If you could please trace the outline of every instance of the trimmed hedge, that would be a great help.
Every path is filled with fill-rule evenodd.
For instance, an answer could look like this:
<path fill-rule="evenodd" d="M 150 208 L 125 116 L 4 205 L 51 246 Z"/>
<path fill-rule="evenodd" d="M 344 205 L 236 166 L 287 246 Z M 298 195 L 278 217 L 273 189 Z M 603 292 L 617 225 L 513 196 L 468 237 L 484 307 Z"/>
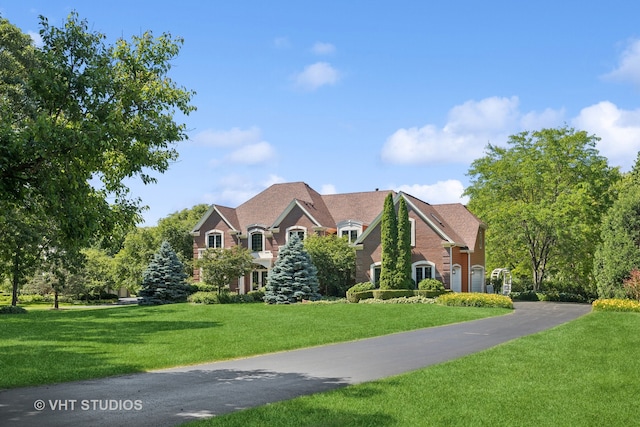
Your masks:
<path fill-rule="evenodd" d="M 3 306 L 1 307 L 0 308 L 0 314 L 26 314 L 27 310 L 21 307 L 17 306 Z"/>
<path fill-rule="evenodd" d="M 640 302 L 634 300 L 626 299 L 600 299 L 592 302 L 592 309 L 595 311 L 602 311 L 625 312 L 640 312 Z"/>
<path fill-rule="evenodd" d="M 347 290 L 346 295 L 348 301 L 351 302 L 356 303 L 362 298 L 370 298 L 373 296 L 361 296 L 357 294 L 365 292 L 371 291 L 376 287 L 370 282 L 362 282 L 352 286 L 352 287 Z"/>
<path fill-rule="evenodd" d="M 418 290 L 431 291 L 437 291 L 441 292 L 441 293 L 445 291 L 445 286 L 440 280 L 429 278 L 420 281 L 418 285 Z"/>
<path fill-rule="evenodd" d="M 414 290 L 401 289 L 397 289 L 385 290 L 377 289 L 372 292 L 373 294 L 373 298 L 376 299 L 387 300 L 396 298 L 407 297 L 411 297 L 415 296 Z"/>
<path fill-rule="evenodd" d="M 485 307 L 497 307 L 513 309 L 513 302 L 509 297 L 496 294 L 472 293 L 447 293 L 440 296 L 436 299 L 436 303 L 447 306 Z"/>

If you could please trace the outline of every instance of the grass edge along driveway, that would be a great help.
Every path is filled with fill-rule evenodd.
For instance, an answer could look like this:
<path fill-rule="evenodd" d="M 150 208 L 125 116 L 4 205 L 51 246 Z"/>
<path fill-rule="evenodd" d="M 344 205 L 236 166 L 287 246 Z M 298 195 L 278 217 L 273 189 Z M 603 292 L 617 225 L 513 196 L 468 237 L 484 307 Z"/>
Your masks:
<path fill-rule="evenodd" d="M 364 338 L 505 314 L 512 310 L 488 308 L 447 307 L 431 304 L 306 304 L 271 306 L 262 304 L 194 305 L 185 303 L 151 307 L 125 307 L 100 310 L 82 309 L 54 311 L 38 310 L 22 315 L 3 315 L 0 331 L 0 363 L 4 373 L 0 378 L 0 388 L 11 388 L 87 379 L 222 360 Z"/>
<path fill-rule="evenodd" d="M 482 352 L 406 374 L 247 410 L 189 424 L 189 426 L 236 426 L 259 425 L 298 426 L 372 426 L 440 425 L 455 426 L 481 425 L 492 426 L 569 426 L 638 425 L 638 396 L 640 392 L 640 359 L 636 356 L 640 344 L 640 314 L 595 312 L 555 328 L 508 342 Z"/>

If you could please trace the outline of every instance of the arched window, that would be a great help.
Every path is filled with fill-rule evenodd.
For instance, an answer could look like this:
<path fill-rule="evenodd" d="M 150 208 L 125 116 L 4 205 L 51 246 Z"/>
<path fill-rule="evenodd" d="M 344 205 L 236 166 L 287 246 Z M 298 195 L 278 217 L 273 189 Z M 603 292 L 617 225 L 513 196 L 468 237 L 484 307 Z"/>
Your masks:
<path fill-rule="evenodd" d="M 338 234 L 339 237 L 346 237 L 350 243 L 354 243 L 363 231 L 363 225 L 361 221 L 351 220 L 341 221 L 341 222 L 337 224 Z"/>
<path fill-rule="evenodd" d="M 306 236 L 307 232 L 307 231 L 306 227 L 298 226 L 294 226 L 287 228 L 286 238 L 287 242 L 292 235 L 297 235 L 300 240 L 304 240 Z"/>
<path fill-rule="evenodd" d="M 416 284 L 417 285 L 422 280 L 426 278 L 435 278 L 435 263 L 428 261 L 419 261 L 412 264 L 412 277 Z"/>
<path fill-rule="evenodd" d="M 224 243 L 223 238 L 224 234 L 221 230 L 211 230 L 206 232 L 205 237 L 206 235 L 206 248 L 224 248 Z"/>

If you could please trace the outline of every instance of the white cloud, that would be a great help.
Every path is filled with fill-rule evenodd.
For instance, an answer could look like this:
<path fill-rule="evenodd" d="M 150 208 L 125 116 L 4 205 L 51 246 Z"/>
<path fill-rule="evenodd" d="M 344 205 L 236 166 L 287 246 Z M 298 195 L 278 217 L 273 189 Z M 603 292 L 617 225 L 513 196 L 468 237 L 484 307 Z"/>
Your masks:
<path fill-rule="evenodd" d="M 433 124 L 428 124 L 421 127 L 401 128 L 391 135 L 384 144 L 381 154 L 382 160 L 389 163 L 404 164 L 431 164 L 445 162 L 468 163 L 481 156 L 487 144 L 503 145 L 510 135 L 522 130 L 534 130 L 542 126 L 549 127 L 560 125 L 565 111 L 548 109 L 541 113 L 533 112 L 522 114 L 519 109 L 519 98 L 514 96 L 509 98 L 503 97 L 490 97 L 479 101 L 471 100 L 454 107 L 449 111 L 447 123 L 441 128 Z"/>
<path fill-rule="evenodd" d="M 323 195 L 337 194 L 337 192 L 336 187 L 332 184 L 323 184 L 321 187 L 320 191 L 319 193 Z"/>
<path fill-rule="evenodd" d="M 41 36 L 38 32 L 30 31 L 26 32 L 31 38 L 32 39 L 35 46 L 39 48 L 43 46 L 44 44 L 43 40 Z"/>
<path fill-rule="evenodd" d="M 324 85 L 332 85 L 338 82 L 340 75 L 337 69 L 333 68 L 329 63 L 323 62 L 318 62 L 308 66 L 301 72 L 294 76 L 294 85 L 299 89 L 311 91 L 315 90 Z"/>
<path fill-rule="evenodd" d="M 254 143 L 261 140 L 261 130 L 255 126 L 245 130 L 235 127 L 229 130 L 221 130 L 207 129 L 196 134 L 191 140 L 197 144 L 215 147 L 227 147 L 238 146 L 250 143 Z"/>
<path fill-rule="evenodd" d="M 438 181 L 437 183 L 430 185 L 417 184 L 409 185 L 402 185 L 395 188 L 396 191 L 401 191 L 412 195 L 430 204 L 457 203 L 468 204 L 468 197 L 462 197 L 462 193 L 464 192 L 464 185 L 458 180 L 451 179 L 444 181 Z"/>
<path fill-rule="evenodd" d="M 618 67 L 609 73 L 603 76 L 603 78 L 623 82 L 631 82 L 632 84 L 640 86 L 640 40 L 634 39 L 629 41 L 627 46 L 620 56 Z"/>
<path fill-rule="evenodd" d="M 246 164 L 256 164 L 268 162 L 275 157 L 275 150 L 267 141 L 262 141 L 257 143 L 246 145 L 234 151 L 227 156 L 226 155 L 226 160 L 233 163 Z"/>
<path fill-rule="evenodd" d="M 314 54 L 319 55 L 327 55 L 332 54 L 334 53 L 336 49 L 334 45 L 329 43 L 317 42 L 312 46 L 311 50 Z"/>
<path fill-rule="evenodd" d="M 605 101 L 582 109 L 579 115 L 573 119 L 572 124 L 575 128 L 585 130 L 601 138 L 597 145 L 600 154 L 607 157 L 611 166 L 620 166 L 625 170 L 631 169 L 640 150 L 640 109 L 632 110 L 624 110 L 619 108 L 611 102 Z"/>

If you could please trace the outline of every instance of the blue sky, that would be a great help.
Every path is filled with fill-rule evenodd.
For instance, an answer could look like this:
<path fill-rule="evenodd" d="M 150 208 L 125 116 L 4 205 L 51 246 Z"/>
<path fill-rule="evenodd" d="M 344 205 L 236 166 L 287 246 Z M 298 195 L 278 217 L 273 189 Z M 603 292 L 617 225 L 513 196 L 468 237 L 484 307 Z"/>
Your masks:
<path fill-rule="evenodd" d="M 276 182 L 304 181 L 322 193 L 370 191 L 376 188 L 403 190 L 434 204 L 463 201 L 461 194 L 468 182 L 467 172 L 472 161 L 482 155 L 487 144 L 504 145 L 509 134 L 566 124 L 602 137 L 597 149 L 614 165 L 629 171 L 640 148 L 640 2 L 613 0 L 605 2 L 561 1 L 332 1 L 140 1 L 0 0 L 0 14 L 37 39 L 38 15 L 46 16 L 51 24 L 60 25 L 73 8 L 97 31 L 107 34 L 109 42 L 150 31 L 184 37 L 185 43 L 178 58 L 174 59 L 171 77 L 179 84 L 198 93 L 193 100 L 198 110 L 182 120 L 187 124 L 190 140 L 176 145 L 181 157 L 153 186 L 130 182 L 131 191 L 148 205 L 144 225 L 154 225 L 159 218 L 199 203 L 214 203 L 234 207 Z"/>

